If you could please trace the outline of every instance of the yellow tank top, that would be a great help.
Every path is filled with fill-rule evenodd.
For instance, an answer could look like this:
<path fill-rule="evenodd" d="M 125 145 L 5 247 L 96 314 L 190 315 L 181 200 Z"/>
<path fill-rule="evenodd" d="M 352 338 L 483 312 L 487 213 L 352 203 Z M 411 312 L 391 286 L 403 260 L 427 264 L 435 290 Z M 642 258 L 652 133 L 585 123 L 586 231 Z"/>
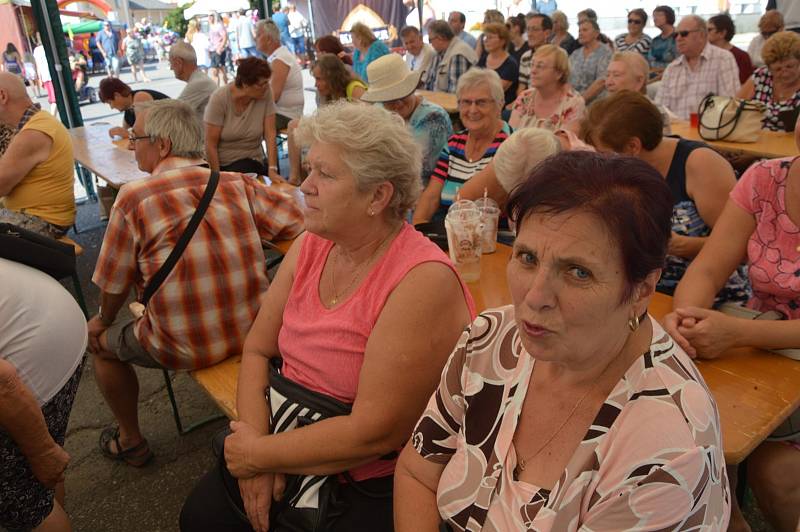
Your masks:
<path fill-rule="evenodd" d="M 353 101 L 353 92 L 356 87 L 360 87 L 366 91 L 368 87 L 364 82 L 359 79 L 352 79 L 346 87 L 346 99 L 349 103 Z"/>
<path fill-rule="evenodd" d="M 56 118 L 44 111 L 38 111 L 23 127 L 21 131 L 32 130 L 41 132 L 50 137 L 53 142 L 49 157 L 43 162 L 38 164 L 14 188 L 4 201 L 6 208 L 40 217 L 50 223 L 62 226 L 69 226 L 74 223 L 76 211 L 73 186 L 74 170 L 73 149 L 71 139 L 66 129 Z"/>

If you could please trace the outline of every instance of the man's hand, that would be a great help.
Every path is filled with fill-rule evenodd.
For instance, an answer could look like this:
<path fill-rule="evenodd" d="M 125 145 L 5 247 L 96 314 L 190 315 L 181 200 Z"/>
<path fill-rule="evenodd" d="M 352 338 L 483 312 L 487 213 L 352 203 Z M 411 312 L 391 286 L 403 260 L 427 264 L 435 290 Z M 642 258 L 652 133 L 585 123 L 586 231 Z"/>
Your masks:
<path fill-rule="evenodd" d="M 96 355 L 103 350 L 100 344 L 100 335 L 107 330 L 109 326 L 104 324 L 101 320 L 99 314 L 91 318 L 87 323 L 88 331 L 88 335 L 89 351 Z"/>
<path fill-rule="evenodd" d="M 252 462 L 252 457 L 253 449 L 261 435 L 257 430 L 247 423 L 239 421 L 231 421 L 230 426 L 232 433 L 225 440 L 224 450 L 226 463 L 228 468 L 232 475 L 238 479 L 246 479 L 251 478 L 262 472 L 255 468 Z"/>
<path fill-rule="evenodd" d="M 70 458 L 69 454 L 61 447 L 51 440 L 52 445 L 42 452 L 26 457 L 33 473 L 38 480 L 46 487 L 51 489 L 64 480 L 64 473 Z"/>
<path fill-rule="evenodd" d="M 717 311 L 695 307 L 677 308 L 675 312 L 680 320 L 677 327 L 678 332 L 691 344 L 699 358 L 712 359 L 718 357 L 731 348 L 736 346 L 740 329 L 737 318 L 729 316 Z"/>

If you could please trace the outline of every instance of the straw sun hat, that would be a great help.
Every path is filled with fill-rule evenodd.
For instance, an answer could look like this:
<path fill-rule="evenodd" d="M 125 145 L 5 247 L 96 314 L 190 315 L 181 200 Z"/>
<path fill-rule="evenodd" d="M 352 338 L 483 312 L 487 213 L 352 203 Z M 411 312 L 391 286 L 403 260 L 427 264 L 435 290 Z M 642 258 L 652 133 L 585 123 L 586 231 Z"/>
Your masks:
<path fill-rule="evenodd" d="M 367 76 L 369 80 L 368 90 L 362 96 L 360 100 L 373 103 L 387 102 L 404 98 L 415 91 L 419 83 L 422 72 L 410 70 L 403 59 L 399 54 L 391 53 L 375 60 L 367 66 Z"/>

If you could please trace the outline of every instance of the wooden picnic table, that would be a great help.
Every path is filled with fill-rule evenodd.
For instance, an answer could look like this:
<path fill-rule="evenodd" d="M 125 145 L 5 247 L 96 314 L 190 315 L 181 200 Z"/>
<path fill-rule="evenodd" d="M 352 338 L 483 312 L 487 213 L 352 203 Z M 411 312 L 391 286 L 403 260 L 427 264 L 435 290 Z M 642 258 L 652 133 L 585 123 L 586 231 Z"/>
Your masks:
<path fill-rule="evenodd" d="M 458 106 L 457 99 L 455 94 L 437 91 L 419 90 L 415 93 L 422 96 L 427 100 L 440 106 L 446 110 L 449 114 L 458 114 Z"/>
<path fill-rule="evenodd" d="M 695 361 L 715 399 L 720 413 L 723 445 L 726 461 L 729 465 L 738 464 L 800 405 L 800 362 L 756 348 L 736 348 L 717 360 L 699 360 Z M 467 284 L 474 299 L 478 311 L 509 304 L 511 299 L 506 280 L 506 266 L 511 254 L 511 247 L 498 244 L 496 253 L 482 256 L 481 280 Z M 230 418 L 236 419 L 236 389 L 241 357 L 235 356 L 209 368 L 193 371 L 192 375 Z M 660 321 L 672 308 L 672 297 L 657 293 L 651 300 L 649 312 Z"/>
<path fill-rule="evenodd" d="M 69 130 L 72 140 L 75 160 L 83 166 L 105 181 L 112 187 L 116 189 L 129 182 L 147 177 L 148 173 L 140 171 L 133 151 L 128 150 L 128 139 L 114 141 L 108 136 L 109 124 L 92 124 L 85 126 L 73 128 Z"/>
<path fill-rule="evenodd" d="M 798 155 L 798 150 L 794 140 L 794 135 L 791 133 L 762 130 L 758 141 L 753 143 L 744 143 L 724 141 L 709 141 L 701 138 L 696 128 L 692 128 L 688 121 L 678 121 L 671 124 L 672 134 L 686 139 L 704 142 L 723 151 L 752 155 L 768 159 L 788 157 Z"/>

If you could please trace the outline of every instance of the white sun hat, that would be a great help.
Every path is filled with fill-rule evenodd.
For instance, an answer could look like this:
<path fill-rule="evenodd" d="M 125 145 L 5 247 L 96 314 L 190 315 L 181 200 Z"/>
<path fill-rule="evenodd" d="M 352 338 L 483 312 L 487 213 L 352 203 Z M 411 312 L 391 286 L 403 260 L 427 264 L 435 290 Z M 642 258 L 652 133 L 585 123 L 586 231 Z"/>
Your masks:
<path fill-rule="evenodd" d="M 391 53 L 375 60 L 367 66 L 367 76 L 369 80 L 368 90 L 364 93 L 360 99 L 365 102 L 378 103 L 401 99 L 413 93 L 419 84 L 422 73 L 421 71 L 411 71 L 403 59 L 399 54 Z"/>

